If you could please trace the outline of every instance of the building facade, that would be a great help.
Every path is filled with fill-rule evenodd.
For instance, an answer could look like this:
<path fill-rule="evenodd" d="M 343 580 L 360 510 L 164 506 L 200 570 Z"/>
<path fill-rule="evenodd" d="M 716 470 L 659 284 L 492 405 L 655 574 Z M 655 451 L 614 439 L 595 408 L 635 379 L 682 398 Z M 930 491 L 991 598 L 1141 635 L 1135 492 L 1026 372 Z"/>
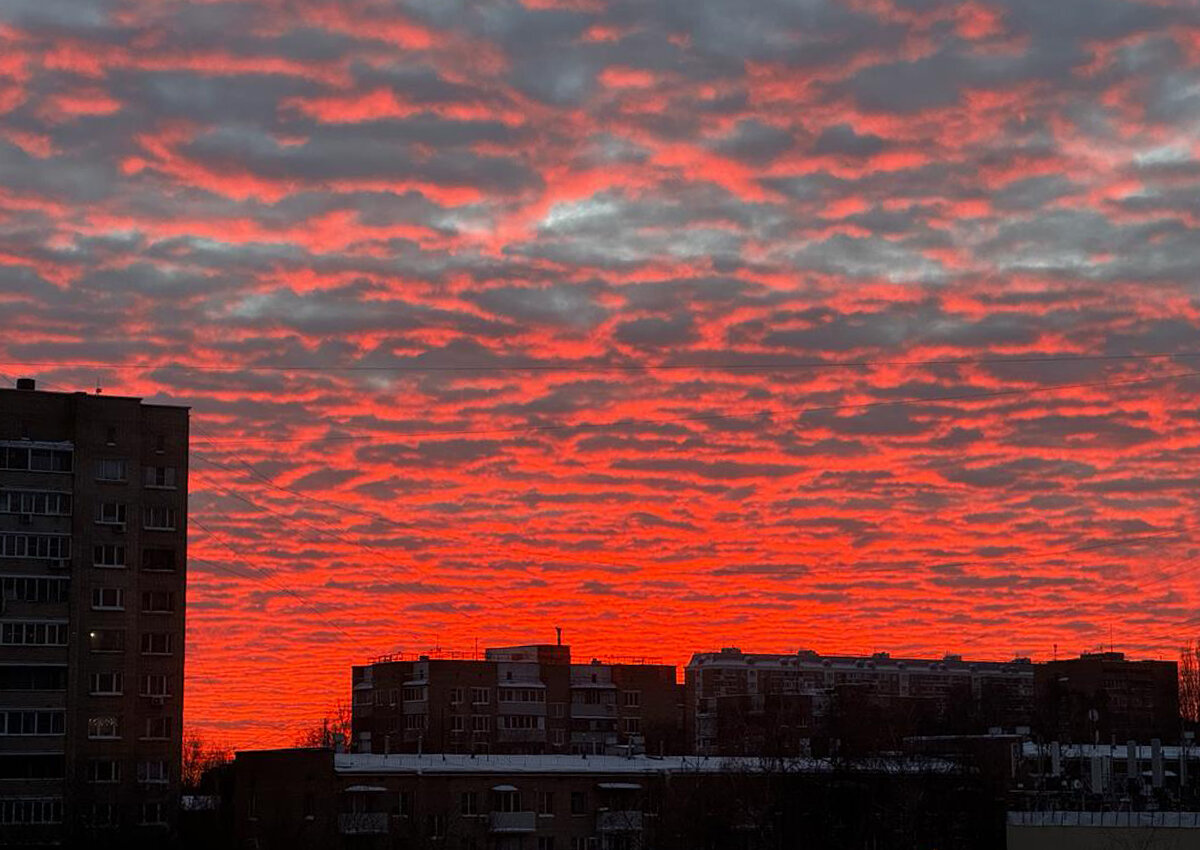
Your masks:
<path fill-rule="evenodd" d="M 1150 660 L 1132 661 L 1119 652 L 1086 653 L 1075 659 L 1055 660 L 1038 665 L 1036 679 L 1037 711 L 1037 729 L 1044 739 L 1078 743 L 1123 743 L 1129 740 L 1147 741 L 1153 739 L 1174 743 L 1180 740 L 1181 729 L 1178 666 L 1176 662 Z"/>
<path fill-rule="evenodd" d="M 233 769 L 233 846 L 255 850 L 381 850 L 429 848 L 456 850 L 773 850 L 796 847 L 933 847 L 987 850 L 1003 848 L 1003 806 L 974 777 L 943 760 L 879 760 L 834 769 L 826 762 L 803 758 L 784 763 L 758 759 L 626 756 L 407 754 L 335 754 L 328 750 L 280 750 L 238 753 Z"/>
<path fill-rule="evenodd" d="M 623 750 L 678 753 L 682 751 L 682 694 L 673 666 L 650 664 L 571 664 L 570 648 L 557 643 L 486 649 L 483 659 L 435 658 L 423 655 L 412 661 L 386 657 L 352 669 L 352 748 L 363 753 L 552 753 L 601 754 Z"/>
<path fill-rule="evenodd" d="M 895 658 L 884 652 L 867 657 L 825 656 L 806 650 L 793 655 L 744 653 L 735 647 L 694 655 L 685 672 L 685 732 L 694 752 L 701 755 L 806 754 L 815 746 L 845 745 L 865 751 L 896 746 L 905 736 L 981 732 L 993 727 L 1026 727 L 1032 721 L 1034 666 L 1027 658 L 1007 662 L 965 661 L 958 655 L 938 660 Z"/>
<path fill-rule="evenodd" d="M 0 392 L 0 843 L 70 843 L 97 847 L 119 839 L 123 845 L 162 846 L 170 837 L 179 797 L 182 730 L 188 433 L 187 409 L 141 403 L 141 399 L 38 391 L 25 379 L 15 389 Z"/>

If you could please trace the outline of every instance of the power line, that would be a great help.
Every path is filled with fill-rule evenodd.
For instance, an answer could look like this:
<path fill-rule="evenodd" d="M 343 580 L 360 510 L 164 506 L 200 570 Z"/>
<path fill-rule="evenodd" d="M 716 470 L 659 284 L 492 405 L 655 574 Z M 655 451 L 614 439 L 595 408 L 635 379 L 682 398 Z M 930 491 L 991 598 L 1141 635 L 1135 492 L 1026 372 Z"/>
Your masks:
<path fill-rule="evenodd" d="M 132 363 L 116 364 L 97 361 L 34 361 L 0 360 L 1 365 L 43 368 L 80 368 L 128 371 L 168 370 L 210 372 L 352 373 L 359 372 L 375 373 L 382 372 L 404 373 L 533 372 L 611 373 L 630 372 L 693 371 L 813 370 L 894 366 L 1032 365 L 1043 364 L 1116 361 L 1145 361 L 1200 357 L 1200 352 L 1160 353 L 1139 354 L 1085 354 L 933 359 L 871 359 L 836 361 L 820 360 L 811 361 L 711 362 L 643 364 L 628 363 L 596 364 L 534 363 L 439 365 L 392 364 L 388 365 L 327 365 L 271 364 L 237 365 L 158 363 L 144 364 Z"/>
<path fill-rule="evenodd" d="M 768 409 L 752 413 L 738 412 L 715 413 L 609 422 L 531 425 L 509 428 L 465 429 L 416 432 L 395 432 L 367 435 L 333 435 L 316 438 L 231 438 L 209 440 L 212 445 L 233 444 L 304 442 L 375 441 L 383 438 L 400 439 L 419 437 L 435 437 L 527 434 L 565 430 L 599 430 L 678 423 L 763 418 L 786 414 L 803 414 L 947 402 L 968 402 L 1053 392 L 1070 389 L 1137 385 L 1175 379 L 1200 376 L 1200 370 L 1138 378 L 1057 384 L 1038 387 L 955 394 L 940 396 L 922 396 L 867 402 Z"/>

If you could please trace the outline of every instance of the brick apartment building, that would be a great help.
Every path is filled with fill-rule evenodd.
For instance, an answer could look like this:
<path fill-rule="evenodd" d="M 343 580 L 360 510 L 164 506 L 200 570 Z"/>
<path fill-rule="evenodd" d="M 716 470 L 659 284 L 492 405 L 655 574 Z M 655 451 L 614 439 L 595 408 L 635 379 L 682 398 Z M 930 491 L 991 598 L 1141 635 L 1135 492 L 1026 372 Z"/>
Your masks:
<path fill-rule="evenodd" d="M 143 404 L 141 399 L 38 391 L 31 380 L 21 380 L 16 390 L 0 390 L 0 844 L 100 846 L 119 840 L 122 846 L 163 846 L 169 839 L 179 801 L 183 688 L 188 416 L 186 408 Z"/>
<path fill-rule="evenodd" d="M 654 753 L 680 753 L 683 747 L 682 692 L 673 666 L 656 664 L 572 664 L 570 648 L 556 643 L 486 649 L 483 660 L 420 656 L 415 660 L 381 659 L 353 668 L 352 730 L 354 750 L 366 753 L 438 752 L 455 753 L 548 753 L 603 754 L 623 748 Z"/>
<path fill-rule="evenodd" d="M 316 749 L 239 752 L 233 766 L 233 846 L 258 850 L 382 850 L 428 848 L 455 850 L 685 850 L 777 850 L 781 847 L 933 847 L 990 850 L 1003 847 L 1003 808 L 978 780 L 944 760 L 911 759 L 855 764 L 840 772 L 812 759 L 794 760 L 783 766 L 759 759 L 625 756 L 410 754 L 340 754 Z"/>
<path fill-rule="evenodd" d="M 800 754 L 822 741 L 838 740 L 842 745 L 856 744 L 861 750 L 896 746 L 905 736 L 978 732 L 997 726 L 1024 727 L 1032 721 L 1034 666 L 1027 658 L 1006 662 L 966 661 L 956 655 L 939 660 L 895 658 L 884 652 L 867 657 L 821 655 L 807 650 L 792 655 L 744 653 L 733 647 L 717 652 L 695 654 L 685 670 L 686 736 L 695 753 L 709 755 Z"/>
<path fill-rule="evenodd" d="M 1177 662 L 1152 660 L 1132 661 L 1119 652 L 1086 653 L 1075 659 L 1054 660 L 1037 666 L 1035 681 L 1037 705 L 1036 728 L 1044 739 L 1078 743 L 1124 743 L 1129 740 L 1146 741 L 1153 739 L 1174 743 L 1179 741 L 1181 732 L 1178 667 Z"/>

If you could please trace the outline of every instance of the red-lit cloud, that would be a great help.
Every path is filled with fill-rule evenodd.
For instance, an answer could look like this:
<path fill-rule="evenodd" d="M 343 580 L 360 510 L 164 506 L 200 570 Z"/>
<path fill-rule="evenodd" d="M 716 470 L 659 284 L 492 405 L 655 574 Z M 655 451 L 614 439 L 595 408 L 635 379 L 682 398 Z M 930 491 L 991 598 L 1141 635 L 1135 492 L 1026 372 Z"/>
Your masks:
<path fill-rule="evenodd" d="M 349 2 L 140 4 L 15 0 L 0 12 L 0 372 L 38 376 L 45 386 L 145 396 L 194 408 L 187 725 L 238 745 L 278 744 L 348 691 L 349 664 L 375 653 L 545 639 L 558 624 L 583 655 L 657 654 L 672 662 L 733 642 L 758 650 L 945 652 L 994 657 L 1088 648 L 1112 634 L 1130 653 L 1166 655 L 1200 628 L 1196 583 L 1200 365 L 1200 352 L 1196 287 L 1200 274 L 1200 25 L 1191 2 L 1112 0 L 757 2 L 738 9 L 710 0 Z"/>

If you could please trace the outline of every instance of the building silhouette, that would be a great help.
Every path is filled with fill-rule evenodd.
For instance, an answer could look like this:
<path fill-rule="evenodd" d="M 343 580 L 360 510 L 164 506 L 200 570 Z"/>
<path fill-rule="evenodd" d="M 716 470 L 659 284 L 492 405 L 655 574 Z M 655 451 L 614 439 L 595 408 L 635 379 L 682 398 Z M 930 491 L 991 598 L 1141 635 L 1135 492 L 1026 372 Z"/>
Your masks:
<path fill-rule="evenodd" d="M 363 753 L 441 752 L 452 753 L 554 753 L 601 754 L 620 751 L 678 753 L 683 749 L 682 690 L 673 665 L 637 663 L 572 663 L 568 645 L 540 644 L 486 649 L 483 659 L 420 657 L 412 660 L 384 657 L 352 669 L 352 748 Z"/>
<path fill-rule="evenodd" d="M 824 656 L 806 649 L 794 654 L 750 654 L 733 647 L 716 652 L 696 653 L 685 670 L 686 734 L 695 754 L 706 755 L 806 754 L 814 747 L 837 745 L 861 752 L 897 746 L 906 736 L 982 732 L 993 727 L 1028 727 L 1033 711 L 1034 664 L 1023 658 L 1009 662 L 967 661 L 954 654 L 941 659 L 894 658 L 885 652 L 867 656 Z"/>
<path fill-rule="evenodd" d="M 185 408 L 146 404 L 135 398 L 37 391 L 32 380 L 22 379 L 15 390 L 0 390 L 0 781 L 0 844 L 66 843 L 75 846 L 160 846 L 169 839 L 179 802 L 183 698 L 188 412 Z"/>
<path fill-rule="evenodd" d="M 1078 743 L 1124 743 L 1128 740 L 1178 742 L 1181 733 L 1178 664 L 1172 661 L 1128 660 L 1122 652 L 1083 653 L 1076 659 L 1055 660 L 1038 665 L 1035 678 L 1037 701 L 1037 730 L 1044 739 Z"/>

